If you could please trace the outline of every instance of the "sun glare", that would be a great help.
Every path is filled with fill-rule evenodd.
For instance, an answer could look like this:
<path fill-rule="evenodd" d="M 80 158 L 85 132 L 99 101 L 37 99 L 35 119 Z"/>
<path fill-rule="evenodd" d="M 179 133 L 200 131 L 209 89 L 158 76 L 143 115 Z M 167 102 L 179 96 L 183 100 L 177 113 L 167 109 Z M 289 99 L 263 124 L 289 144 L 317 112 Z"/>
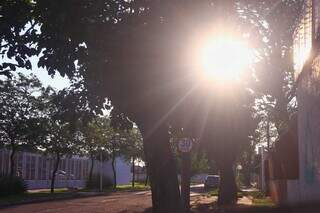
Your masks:
<path fill-rule="evenodd" d="M 199 48 L 198 57 L 198 63 L 200 63 L 200 69 L 202 69 L 203 78 L 224 81 L 234 81 L 239 79 L 243 71 L 250 63 L 250 50 L 246 43 L 240 41 L 233 38 L 224 36 L 225 37 L 212 38 L 202 42 Z"/>

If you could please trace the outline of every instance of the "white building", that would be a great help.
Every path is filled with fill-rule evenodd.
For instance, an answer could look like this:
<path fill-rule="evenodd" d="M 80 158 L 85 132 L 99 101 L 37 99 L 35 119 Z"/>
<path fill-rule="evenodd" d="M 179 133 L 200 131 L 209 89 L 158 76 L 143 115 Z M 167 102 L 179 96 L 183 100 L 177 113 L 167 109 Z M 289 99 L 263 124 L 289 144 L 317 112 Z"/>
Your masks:
<path fill-rule="evenodd" d="M 51 156 L 47 156 L 35 153 L 25 152 L 17 152 L 15 156 L 15 162 L 16 174 L 24 179 L 28 185 L 28 189 L 34 189 L 49 188 L 51 183 L 51 175 L 54 165 L 54 160 Z M 55 183 L 56 188 L 66 187 L 83 188 L 85 185 L 89 172 L 91 164 L 90 158 L 73 155 L 73 156 L 62 158 L 59 165 Z M 130 184 L 132 176 L 130 164 L 126 162 L 120 157 L 118 157 L 115 162 L 115 166 L 117 174 L 117 184 Z M 101 166 L 100 161 L 95 161 L 94 166 L 93 173 L 98 174 L 102 171 L 103 175 L 109 177 L 112 181 L 113 177 L 111 161 L 104 161 Z M 0 174 L 7 174 L 10 169 L 10 151 L 5 149 L 0 149 Z"/>

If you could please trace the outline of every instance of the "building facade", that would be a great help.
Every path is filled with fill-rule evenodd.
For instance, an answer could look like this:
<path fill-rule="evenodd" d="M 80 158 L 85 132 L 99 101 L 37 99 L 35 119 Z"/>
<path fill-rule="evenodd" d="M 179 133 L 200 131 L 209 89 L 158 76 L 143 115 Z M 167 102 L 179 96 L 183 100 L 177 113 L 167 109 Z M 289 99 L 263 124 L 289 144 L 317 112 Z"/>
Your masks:
<path fill-rule="evenodd" d="M 288 131 L 280 141 L 278 149 L 276 148 L 275 154 L 271 157 L 272 161 L 270 170 L 270 189 L 273 199 L 278 203 L 293 204 L 320 201 L 320 56 L 319 52 L 320 42 L 320 0 L 305 0 L 296 27 L 294 34 L 294 65 L 297 89 L 297 95 L 298 111 L 295 123 L 293 125 L 292 129 Z M 288 156 L 288 149 L 292 146 L 296 146 L 298 149 L 293 149 L 291 157 Z M 294 160 L 297 159 L 297 166 L 291 167 Z M 288 161 L 288 158 L 293 160 Z M 296 131 L 294 128 L 296 124 Z"/>
<path fill-rule="evenodd" d="M 16 174 L 26 181 L 29 189 L 39 189 L 50 188 L 51 180 L 51 176 L 54 166 L 54 158 L 50 156 L 27 152 L 17 152 L 15 156 L 15 162 Z M 84 188 L 88 177 L 91 164 L 90 158 L 73 155 L 74 156 L 63 157 L 60 161 L 56 177 L 55 186 L 57 188 L 67 187 L 76 188 Z M 120 157 L 116 159 L 115 165 L 117 173 L 117 184 L 126 184 L 130 183 L 131 179 L 130 165 Z M 98 161 L 94 161 L 93 174 L 100 174 L 102 171 L 103 176 L 107 176 L 112 180 L 113 176 L 111 162 L 109 161 L 105 161 L 101 163 Z M 10 150 L 0 149 L 0 174 L 7 174 L 10 169 Z"/>

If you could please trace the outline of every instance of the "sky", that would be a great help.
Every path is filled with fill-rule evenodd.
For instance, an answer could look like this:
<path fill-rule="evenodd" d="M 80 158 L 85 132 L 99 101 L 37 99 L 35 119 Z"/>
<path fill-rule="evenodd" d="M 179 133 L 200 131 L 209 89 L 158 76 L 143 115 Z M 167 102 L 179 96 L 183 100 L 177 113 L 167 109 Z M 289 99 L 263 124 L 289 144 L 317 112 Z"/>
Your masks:
<path fill-rule="evenodd" d="M 57 72 L 52 78 L 49 74 L 48 76 L 47 70 L 42 68 L 38 68 L 37 64 L 38 60 L 36 57 L 32 57 L 30 61 L 31 61 L 32 66 L 32 70 L 20 69 L 18 69 L 18 72 L 20 72 L 24 74 L 25 75 L 33 74 L 36 75 L 45 87 L 50 85 L 52 87 L 58 90 L 60 90 L 69 86 L 70 84 L 70 82 L 67 77 L 63 77 Z"/>

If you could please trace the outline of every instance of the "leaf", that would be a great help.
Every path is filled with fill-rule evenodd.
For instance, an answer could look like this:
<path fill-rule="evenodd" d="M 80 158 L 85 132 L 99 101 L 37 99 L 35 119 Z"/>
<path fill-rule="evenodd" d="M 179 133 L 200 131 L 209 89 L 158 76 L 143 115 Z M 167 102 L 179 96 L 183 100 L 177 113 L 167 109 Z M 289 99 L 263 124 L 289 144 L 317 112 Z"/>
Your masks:
<path fill-rule="evenodd" d="M 14 64 L 10 64 L 9 66 L 12 71 L 16 71 L 16 66 Z"/>
<path fill-rule="evenodd" d="M 20 56 L 16 56 L 15 59 L 20 67 L 23 67 L 24 65 L 24 61 Z"/>
<path fill-rule="evenodd" d="M 32 67 L 30 60 L 27 60 L 25 64 L 25 66 L 27 69 L 31 69 Z"/>

